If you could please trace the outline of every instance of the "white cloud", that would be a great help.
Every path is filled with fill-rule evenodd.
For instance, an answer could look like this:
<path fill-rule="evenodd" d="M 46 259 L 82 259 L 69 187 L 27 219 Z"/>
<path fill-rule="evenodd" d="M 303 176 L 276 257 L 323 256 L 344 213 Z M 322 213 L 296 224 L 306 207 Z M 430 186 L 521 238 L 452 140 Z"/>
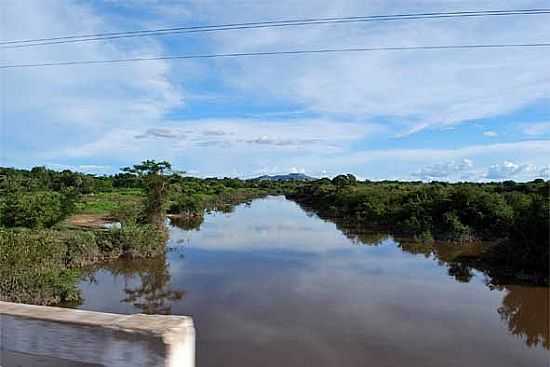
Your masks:
<path fill-rule="evenodd" d="M 485 50 L 484 49 L 417 52 L 392 52 L 258 58 L 246 58 L 224 62 L 225 78 L 237 87 L 257 96 L 283 98 L 315 112 L 376 118 L 382 116 L 393 119 L 403 135 L 430 128 L 440 128 L 477 119 L 507 114 L 535 102 L 550 98 L 550 82 L 545 76 L 547 72 L 546 50 L 520 49 Z M 543 17 L 495 17 L 489 18 L 359 24 L 342 26 L 324 26 L 287 29 L 266 29 L 248 32 L 230 32 L 214 35 L 220 51 L 270 50 L 283 49 L 452 44 L 535 42 L 544 40 L 550 32 L 550 23 Z M 304 14 L 387 14 L 399 11 L 441 10 L 442 3 L 437 1 L 393 2 L 368 1 L 362 0 L 341 2 L 325 1 L 284 2 L 276 7 L 266 7 L 265 3 L 247 3 L 247 17 L 262 19 L 268 10 L 272 18 L 282 18 L 290 12 L 297 17 Z M 236 19 L 242 10 L 240 4 L 224 8 L 223 15 L 206 5 L 200 10 L 226 18 Z M 463 1 L 453 6 L 470 10 L 480 6 L 478 1 Z M 528 4 L 544 6 L 544 0 Z M 493 6 L 502 7 L 502 3 L 493 1 Z"/>
<path fill-rule="evenodd" d="M 24 148 L 25 156 L 41 160 L 43 152 L 54 146 L 62 146 L 68 143 L 86 144 L 113 129 L 125 129 L 151 125 L 163 118 L 168 111 L 182 105 L 182 92 L 170 80 L 170 65 L 162 60 L 149 63 L 132 63 L 121 65 L 72 66 L 2 71 L 2 77 L 10 92 L 4 95 L 3 118 L 14 123 L 6 125 L 6 133 L 15 144 Z M 51 1 L 3 1 L 3 10 L 2 38 L 7 40 L 72 34 L 76 32 L 84 34 L 118 30 L 115 26 L 97 14 L 90 4 L 83 2 Z M 92 42 L 80 45 L 74 44 L 12 49 L 2 50 L 2 64 L 11 64 L 74 60 L 95 60 L 158 54 L 163 51 L 158 41 L 143 39 L 112 43 Z"/>
<path fill-rule="evenodd" d="M 148 158 L 172 160 L 178 166 L 208 175 L 249 174 L 265 169 L 285 173 L 296 167 L 314 175 L 324 171 L 336 174 L 344 171 L 368 178 L 412 178 L 408 173 L 459 180 L 464 176 L 487 179 L 489 168 L 497 162 L 529 162 L 535 167 L 546 167 L 550 150 L 547 139 L 471 146 L 461 135 L 456 142 L 442 141 L 434 145 L 406 138 L 391 141 L 390 136 L 403 136 L 427 129 L 450 129 L 470 120 L 503 115 L 550 99 L 550 81 L 547 75 L 546 50 L 506 49 L 321 55 L 209 60 L 195 63 L 160 61 L 130 64 L 14 70 L 1 73 L 10 93 L 3 93 L 6 137 L 2 142 L 9 154 L 5 161 L 42 164 L 44 160 L 77 167 L 82 162 L 115 167 Z M 502 42 L 534 42 L 546 39 L 550 26 L 543 16 L 489 18 L 376 23 L 237 31 L 193 36 L 131 40 L 9 50 L 4 50 L 2 63 L 96 59 L 198 52 L 251 51 L 282 49 Z M 180 23 L 208 24 L 265 19 L 335 16 L 442 10 L 449 2 L 433 0 L 382 2 L 377 0 L 311 1 L 281 0 L 277 2 L 188 0 L 164 2 L 160 0 L 83 2 L 46 0 L 4 1 L 3 40 L 78 33 L 92 33 L 152 27 Z M 547 121 L 523 126 L 524 134 L 547 137 Z M 469 10 L 480 7 L 478 0 L 453 1 L 454 10 Z M 545 1 L 518 1 L 517 7 L 542 7 Z M 491 174 L 505 174 L 512 169 L 500 163 Z M 502 1 L 484 1 L 485 8 L 502 8 Z M 525 168 L 514 177 L 523 179 L 535 173 Z M 497 129 L 481 133 L 500 142 Z M 220 118 L 193 119 L 193 116 L 208 116 L 211 112 Z M 476 162 L 475 168 L 464 166 L 467 159 Z M 254 108 L 243 107 L 250 101 Z"/>
<path fill-rule="evenodd" d="M 87 173 L 94 174 L 100 174 L 105 173 L 107 174 L 112 172 L 112 167 L 107 165 L 91 164 L 74 165 L 70 165 L 55 163 L 47 163 L 45 166 L 50 169 L 61 171 L 62 170 L 69 170 L 77 172 Z"/>
<path fill-rule="evenodd" d="M 287 151 L 336 152 L 347 150 L 348 145 L 381 130 L 380 126 L 373 124 L 346 123 L 328 120 L 312 120 L 269 121 L 253 119 L 209 119 L 207 120 L 190 120 L 166 122 L 164 127 L 139 131 L 124 129 L 116 129 L 109 131 L 95 141 L 90 143 L 71 147 L 60 151 L 52 151 L 51 155 L 79 157 L 109 156 L 115 154 L 122 156 L 132 156 L 138 151 L 145 153 L 152 150 L 157 152 L 170 151 L 175 152 L 208 147 L 220 147 L 234 146 L 233 153 L 246 152 L 250 154 L 256 151 L 273 152 Z M 151 147 L 150 139 L 163 139 L 161 146 L 157 145 Z"/>
<path fill-rule="evenodd" d="M 291 167 L 290 172 L 291 173 L 297 174 L 296 173 L 304 174 L 306 173 L 306 169 L 304 168 Z"/>
<path fill-rule="evenodd" d="M 470 170 L 473 166 L 472 160 L 468 159 L 463 159 L 460 161 L 452 161 L 441 163 L 437 163 L 423 168 L 417 172 L 413 173 L 413 176 L 421 178 L 426 180 L 455 177 L 460 174 L 464 174 L 466 171 Z"/>
<path fill-rule="evenodd" d="M 495 164 L 489 167 L 487 174 L 487 178 L 492 179 L 510 179 L 515 177 L 523 173 L 536 171 L 536 167 L 531 164 L 527 163 L 519 164 L 513 162 L 507 161 L 502 162 L 504 163 Z"/>
<path fill-rule="evenodd" d="M 419 148 L 413 149 L 384 149 L 372 150 L 350 154 L 347 158 L 350 163 L 355 164 L 362 164 L 372 161 L 391 161 L 424 162 L 433 162 L 435 163 L 448 160 L 454 160 L 477 156 L 488 156 L 495 157 L 507 156 L 519 158 L 527 157 L 532 158 L 533 156 L 544 160 L 550 152 L 550 141 L 546 140 L 533 140 L 507 143 L 498 143 L 483 145 L 468 145 L 454 149 Z"/>
<path fill-rule="evenodd" d="M 527 135 L 535 136 L 544 135 L 550 133 L 550 122 L 539 122 L 537 123 L 525 124 L 523 127 L 523 133 Z"/>
<path fill-rule="evenodd" d="M 489 144 L 485 145 L 469 145 L 453 149 L 418 148 L 412 149 L 395 148 L 391 149 L 371 149 L 359 152 L 337 155 L 333 155 L 312 161 L 307 162 L 308 171 L 319 171 L 328 167 L 339 172 L 346 171 L 372 179 L 417 179 L 419 172 L 427 167 L 435 165 L 441 165 L 445 166 L 445 162 L 461 162 L 465 159 L 475 161 L 475 169 L 467 170 L 463 173 L 452 177 L 448 180 L 488 180 L 487 175 L 488 167 L 504 160 L 515 162 L 528 162 L 537 167 L 544 167 L 549 163 L 547 158 L 550 154 L 550 143 L 546 140 L 532 140 L 519 142 Z M 528 180 L 533 178 L 534 172 L 526 171 L 514 178 L 517 180 Z M 412 171 L 416 174 L 408 174 Z"/>

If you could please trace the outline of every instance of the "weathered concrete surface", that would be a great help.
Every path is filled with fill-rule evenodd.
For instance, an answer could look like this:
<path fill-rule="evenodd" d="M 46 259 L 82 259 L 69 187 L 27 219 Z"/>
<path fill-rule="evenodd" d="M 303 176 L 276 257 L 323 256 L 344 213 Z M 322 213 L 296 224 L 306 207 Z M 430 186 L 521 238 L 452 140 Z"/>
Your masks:
<path fill-rule="evenodd" d="M 45 360 L 50 359 L 61 361 L 68 365 L 72 362 L 79 362 L 85 365 L 123 367 L 129 366 L 144 367 L 194 367 L 195 355 L 195 335 L 192 318 L 181 316 L 120 315 L 50 307 L 34 306 L 0 302 L 0 367 L 10 367 L 8 363 L 12 364 L 15 357 L 20 360 L 41 358 Z"/>

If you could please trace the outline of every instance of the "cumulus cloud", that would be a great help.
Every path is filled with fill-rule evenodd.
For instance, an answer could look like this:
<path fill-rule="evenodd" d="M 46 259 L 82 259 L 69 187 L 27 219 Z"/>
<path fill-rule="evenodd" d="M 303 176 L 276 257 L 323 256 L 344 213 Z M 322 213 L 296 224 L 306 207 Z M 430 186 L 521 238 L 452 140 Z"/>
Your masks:
<path fill-rule="evenodd" d="M 487 137 L 497 137 L 498 135 L 498 133 L 494 131 L 484 131 L 482 134 Z"/>
<path fill-rule="evenodd" d="M 510 179 L 524 173 L 536 172 L 536 167 L 529 163 L 524 163 L 520 164 L 509 161 L 505 161 L 502 163 L 498 163 L 490 166 L 487 172 L 486 177 L 490 179 Z"/>
<path fill-rule="evenodd" d="M 464 174 L 465 172 L 473 167 L 473 162 L 469 159 L 463 159 L 460 161 L 452 161 L 434 164 L 423 168 L 417 172 L 413 173 L 412 176 L 417 177 L 428 180 L 431 179 L 447 178 L 455 176 L 459 174 Z"/>

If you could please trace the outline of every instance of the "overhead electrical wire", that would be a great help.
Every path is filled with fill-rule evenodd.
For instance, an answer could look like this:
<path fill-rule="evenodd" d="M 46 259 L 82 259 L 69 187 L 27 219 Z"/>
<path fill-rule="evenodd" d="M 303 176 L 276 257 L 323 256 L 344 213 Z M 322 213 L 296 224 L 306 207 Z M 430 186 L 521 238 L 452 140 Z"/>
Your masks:
<path fill-rule="evenodd" d="M 168 56 L 142 57 L 99 60 L 81 60 L 27 64 L 22 64 L 0 65 L 0 70 L 13 69 L 63 66 L 78 65 L 103 64 L 153 61 L 166 60 L 212 59 L 217 58 L 230 58 L 260 56 L 289 55 L 322 54 L 349 53 L 376 52 L 410 51 L 431 50 L 485 49 L 512 48 L 535 48 L 550 47 L 550 42 L 543 42 L 539 43 L 492 44 L 437 45 L 413 46 L 379 47 L 345 48 L 303 50 L 285 50 L 269 51 L 247 52 L 224 53 L 212 54 L 181 55 Z"/>
<path fill-rule="evenodd" d="M 77 43 L 95 41 L 102 41 L 127 38 L 158 36 L 187 33 L 214 32 L 236 30 L 283 27 L 331 24 L 339 24 L 365 22 L 428 19 L 500 16 L 529 15 L 537 15 L 550 14 L 550 8 L 541 8 L 539 9 L 493 10 L 469 11 L 441 12 L 400 14 L 363 16 L 292 19 L 267 21 L 196 26 L 174 27 L 132 31 L 60 36 L 29 39 L 22 40 L 0 41 L 0 48 L 16 48 L 42 46 L 69 43 Z"/>

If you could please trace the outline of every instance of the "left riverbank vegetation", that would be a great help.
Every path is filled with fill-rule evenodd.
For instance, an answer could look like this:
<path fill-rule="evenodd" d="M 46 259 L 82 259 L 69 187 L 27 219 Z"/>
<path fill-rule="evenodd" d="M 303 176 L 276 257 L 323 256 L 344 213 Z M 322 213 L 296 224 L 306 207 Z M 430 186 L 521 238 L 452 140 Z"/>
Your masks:
<path fill-rule="evenodd" d="M 39 304 L 79 303 L 80 294 L 77 286 L 82 267 L 123 258 L 152 258 L 164 255 L 167 236 L 165 222 L 167 213 L 184 225 L 187 219 L 195 226 L 199 223 L 205 210 L 229 210 L 230 206 L 268 194 L 267 190 L 237 179 L 196 179 L 174 171 L 169 162 L 158 162 L 149 160 L 124 169 L 119 174 L 108 176 L 97 176 L 66 170 L 60 172 L 42 167 L 25 170 L 9 168 L 0 168 L 0 300 Z"/>
<path fill-rule="evenodd" d="M 169 162 L 150 160 L 122 169 L 120 173 L 108 176 L 96 176 L 67 170 L 57 171 L 38 166 L 30 170 L 0 168 L 0 300 L 41 304 L 78 303 L 81 297 L 77 285 L 83 274 L 83 268 L 121 258 L 138 259 L 156 258 L 164 255 L 168 235 L 165 224 L 168 217 L 173 224 L 184 229 L 197 229 L 202 222 L 204 214 L 210 211 L 230 212 L 236 205 L 267 195 L 284 195 L 324 219 L 334 221 L 347 236 L 365 237 L 364 228 L 385 232 L 402 240 L 403 246 L 421 252 L 454 246 L 453 257 L 448 259 L 451 272 L 464 271 L 463 264 L 506 279 L 548 284 L 550 190 L 548 181 L 484 183 L 404 182 L 394 181 L 360 182 L 351 174 L 305 182 L 301 181 L 244 180 L 233 178 L 196 178 L 174 170 Z M 458 251 L 475 242 L 487 243 L 482 252 Z"/>

